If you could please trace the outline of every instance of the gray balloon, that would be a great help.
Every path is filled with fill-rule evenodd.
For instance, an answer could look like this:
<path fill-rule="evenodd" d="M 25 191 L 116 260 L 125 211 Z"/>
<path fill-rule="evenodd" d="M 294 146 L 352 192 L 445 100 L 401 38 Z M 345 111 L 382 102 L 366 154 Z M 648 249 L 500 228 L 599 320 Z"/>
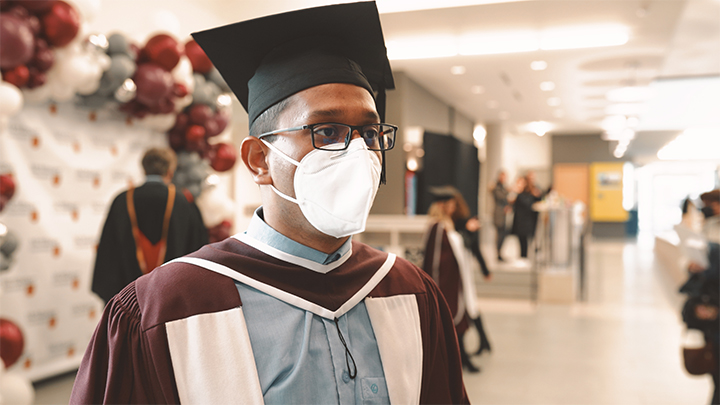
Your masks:
<path fill-rule="evenodd" d="M 108 102 L 112 102 L 113 100 L 112 96 L 108 97 L 109 96 L 102 96 L 96 93 L 90 95 L 84 96 L 80 96 L 78 99 L 78 103 L 80 106 L 92 109 L 99 109 L 105 106 Z"/>
<path fill-rule="evenodd" d="M 109 55 L 124 54 L 133 59 L 134 60 L 137 56 L 136 52 L 134 51 L 128 38 L 123 35 L 118 33 L 114 33 L 108 37 L 108 47 L 107 52 Z"/>
<path fill-rule="evenodd" d="M 206 76 L 207 80 L 212 82 L 216 84 L 223 92 L 231 92 L 230 88 L 222 77 L 218 70 L 214 67 L 208 72 Z"/>
<path fill-rule="evenodd" d="M 123 83 L 127 79 L 134 75 L 136 68 L 136 64 L 130 57 L 124 54 L 116 54 L 111 56 L 111 63 L 109 68 L 103 73 L 97 93 L 101 95 L 108 96 L 112 95 Z"/>
<path fill-rule="evenodd" d="M 9 258 L 11 257 L 13 253 L 17 248 L 19 244 L 19 240 L 13 231 L 8 229 L 6 234 L 0 241 L 0 254 L 1 254 Z"/>
<path fill-rule="evenodd" d="M 216 84 L 212 82 L 206 82 L 200 85 L 196 81 L 195 88 L 193 94 L 193 103 L 197 103 L 206 105 L 211 107 L 213 111 L 217 108 L 216 104 L 217 98 L 222 92 L 220 88 Z"/>

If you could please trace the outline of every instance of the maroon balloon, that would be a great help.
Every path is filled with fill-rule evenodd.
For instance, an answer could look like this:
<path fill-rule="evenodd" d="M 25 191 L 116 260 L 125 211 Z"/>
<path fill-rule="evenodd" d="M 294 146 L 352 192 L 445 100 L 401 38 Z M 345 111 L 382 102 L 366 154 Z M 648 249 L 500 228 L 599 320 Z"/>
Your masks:
<path fill-rule="evenodd" d="M 11 173 L 7 173 L 0 175 L 0 194 L 8 199 L 8 200 L 12 198 L 15 192 L 15 183 L 13 177 Z"/>
<path fill-rule="evenodd" d="M 171 148 L 177 152 L 183 150 L 185 147 L 186 142 L 185 137 L 185 130 L 180 130 L 172 129 L 168 134 L 168 141 Z"/>
<path fill-rule="evenodd" d="M 41 72 L 45 72 L 49 70 L 53 66 L 54 62 L 54 52 L 48 48 L 43 49 L 38 49 L 35 54 L 30 63 L 34 66 Z"/>
<path fill-rule="evenodd" d="M 149 61 L 153 62 L 160 66 L 167 71 L 171 71 L 177 64 L 183 52 L 182 46 L 172 37 L 166 34 L 159 34 L 150 38 L 142 51 Z"/>
<path fill-rule="evenodd" d="M 80 17 L 76 10 L 70 5 L 62 1 L 57 1 L 52 4 L 52 8 L 42 17 L 42 21 L 46 38 L 50 44 L 56 47 L 63 47 L 72 41 L 78 33 L 80 24 Z"/>
<path fill-rule="evenodd" d="M 212 63 L 200 46 L 193 40 L 189 40 L 185 45 L 185 53 L 191 63 L 194 72 L 205 74 L 209 72 L 213 67 Z"/>
<path fill-rule="evenodd" d="M 55 0 L 22 0 L 15 2 L 22 6 L 27 9 L 30 13 L 34 14 L 41 15 L 49 11 L 52 7 Z"/>
<path fill-rule="evenodd" d="M 46 83 L 47 79 L 46 73 L 38 71 L 34 66 L 29 67 L 30 76 L 27 85 L 28 88 L 32 89 L 41 86 Z"/>
<path fill-rule="evenodd" d="M 19 359 L 22 354 L 24 346 L 24 339 L 23 334 L 19 327 L 14 322 L 0 317 L 0 357 L 4 363 L 6 368 L 10 367 L 12 365 Z"/>
<path fill-rule="evenodd" d="M 235 164 L 237 157 L 237 153 L 233 145 L 225 143 L 218 143 L 213 146 L 210 158 L 211 160 L 211 167 L 218 172 L 223 172 L 231 169 Z"/>
<path fill-rule="evenodd" d="M 171 74 L 156 64 L 150 63 L 146 63 L 138 66 L 133 78 L 137 87 L 136 96 L 137 101 L 147 106 L 154 106 L 159 105 L 160 101 L 172 93 L 174 83 Z"/>
<path fill-rule="evenodd" d="M 225 130 L 228 124 L 229 124 L 230 116 L 226 110 L 220 110 L 215 114 L 214 119 L 218 125 L 218 130 L 220 133 Z"/>
<path fill-rule="evenodd" d="M 0 16 L 0 68 L 5 69 L 11 69 L 19 65 L 23 65 L 30 61 L 33 56 L 34 50 L 34 36 L 28 24 L 22 19 L 10 13 L 2 13 Z"/>
<path fill-rule="evenodd" d="M 215 117 L 212 117 L 205 122 L 204 129 L 205 127 L 206 132 L 205 136 L 208 138 L 216 136 L 220 134 L 219 128 L 218 124 L 214 118 Z"/>
<path fill-rule="evenodd" d="M 23 87 L 27 84 L 30 77 L 30 73 L 28 67 L 24 65 L 18 65 L 14 69 L 3 72 L 3 80 L 14 85 L 19 88 Z"/>
<path fill-rule="evenodd" d="M 188 90 L 186 86 L 182 84 L 178 83 L 175 83 L 174 86 L 173 90 L 173 94 L 175 97 L 182 98 L 188 95 Z"/>
<path fill-rule="evenodd" d="M 189 123 L 189 118 L 187 114 L 185 113 L 181 113 L 176 116 L 176 120 L 174 125 L 171 129 L 171 131 L 180 131 L 184 134 L 185 130 L 186 130 Z"/>
<path fill-rule="evenodd" d="M 202 140 L 205 136 L 205 128 L 199 125 L 192 125 L 187 128 L 186 133 L 186 139 L 188 143 L 197 141 Z"/>
<path fill-rule="evenodd" d="M 208 234 L 210 243 L 213 243 L 221 241 L 229 237 L 232 226 L 232 222 L 225 220 L 220 223 L 208 229 Z"/>
<path fill-rule="evenodd" d="M 189 110 L 189 114 L 190 122 L 197 125 L 204 125 L 209 119 L 213 117 L 213 113 L 212 109 L 208 106 L 203 104 L 193 104 Z"/>

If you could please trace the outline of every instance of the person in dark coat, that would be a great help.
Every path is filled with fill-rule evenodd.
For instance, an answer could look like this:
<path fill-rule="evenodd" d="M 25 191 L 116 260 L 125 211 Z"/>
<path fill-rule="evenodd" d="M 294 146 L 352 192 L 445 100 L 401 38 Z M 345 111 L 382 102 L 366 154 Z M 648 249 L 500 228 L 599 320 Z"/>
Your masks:
<path fill-rule="evenodd" d="M 506 215 L 511 211 L 510 203 L 508 198 L 509 192 L 505 187 L 506 175 L 505 171 L 500 171 L 495 186 L 490 189 L 494 200 L 493 219 L 493 223 L 496 229 L 496 237 L 497 255 L 498 261 L 503 261 L 501 254 L 501 249 L 507 234 Z"/>
<path fill-rule="evenodd" d="M 177 162 L 174 152 L 169 149 L 151 148 L 143 155 L 142 164 L 146 177 L 146 182 L 137 188 L 133 187 L 119 194 L 113 201 L 103 228 L 97 252 L 93 275 L 92 290 L 106 302 L 119 292 L 128 284 L 142 275 L 148 273 L 165 262 L 192 252 L 208 243 L 208 233 L 203 223 L 201 214 L 196 205 L 188 201 L 183 193 L 176 190 L 171 182 Z"/>
<path fill-rule="evenodd" d="M 512 229 L 512 233 L 518 237 L 521 249 L 521 258 L 528 258 L 528 247 L 530 240 L 534 237 L 538 218 L 538 213 L 532 209 L 532 205 L 542 199 L 542 192 L 535 184 L 535 177 L 533 172 L 528 172 L 525 176 L 519 179 L 517 187 L 518 189 L 518 194 L 513 205 L 514 215 Z"/>

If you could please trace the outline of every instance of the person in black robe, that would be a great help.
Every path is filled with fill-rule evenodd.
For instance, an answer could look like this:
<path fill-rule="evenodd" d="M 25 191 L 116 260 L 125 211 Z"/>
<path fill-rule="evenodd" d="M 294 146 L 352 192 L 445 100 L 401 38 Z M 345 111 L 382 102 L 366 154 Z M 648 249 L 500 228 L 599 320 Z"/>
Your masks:
<path fill-rule="evenodd" d="M 119 292 L 129 283 L 165 262 L 192 252 L 208 243 L 208 234 L 203 222 L 201 214 L 196 205 L 188 201 L 183 193 L 177 192 L 171 182 L 176 165 L 176 155 L 169 149 L 151 148 L 143 155 L 142 164 L 146 177 L 146 182 L 137 188 L 133 187 L 119 194 L 113 201 L 103 228 L 97 251 L 93 274 L 92 291 L 106 302 Z"/>
<path fill-rule="evenodd" d="M 520 254 L 521 258 L 528 258 L 528 248 L 530 240 L 534 237 L 536 229 L 538 217 L 538 212 L 532 209 L 532 205 L 542 199 L 542 192 L 535 184 L 534 177 L 534 173 L 530 172 L 518 181 L 518 187 L 519 191 L 513 205 L 514 215 L 512 229 L 512 233 L 518 237 L 521 250 Z"/>

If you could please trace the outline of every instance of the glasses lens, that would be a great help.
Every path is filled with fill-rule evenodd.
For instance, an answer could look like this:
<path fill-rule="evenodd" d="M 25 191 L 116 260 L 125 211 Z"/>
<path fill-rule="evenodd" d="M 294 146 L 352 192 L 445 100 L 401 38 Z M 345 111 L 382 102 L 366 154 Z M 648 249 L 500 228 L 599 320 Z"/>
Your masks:
<path fill-rule="evenodd" d="M 346 141 L 347 135 L 350 130 L 348 126 L 337 124 L 320 124 L 313 127 L 313 143 L 315 148 L 332 150 L 337 149 L 337 144 L 341 144 L 344 146 Z"/>
<path fill-rule="evenodd" d="M 388 125 L 379 124 L 370 125 L 364 126 L 362 132 L 362 136 L 366 143 L 368 149 L 375 150 L 388 150 L 393 148 L 395 139 L 395 128 Z"/>

